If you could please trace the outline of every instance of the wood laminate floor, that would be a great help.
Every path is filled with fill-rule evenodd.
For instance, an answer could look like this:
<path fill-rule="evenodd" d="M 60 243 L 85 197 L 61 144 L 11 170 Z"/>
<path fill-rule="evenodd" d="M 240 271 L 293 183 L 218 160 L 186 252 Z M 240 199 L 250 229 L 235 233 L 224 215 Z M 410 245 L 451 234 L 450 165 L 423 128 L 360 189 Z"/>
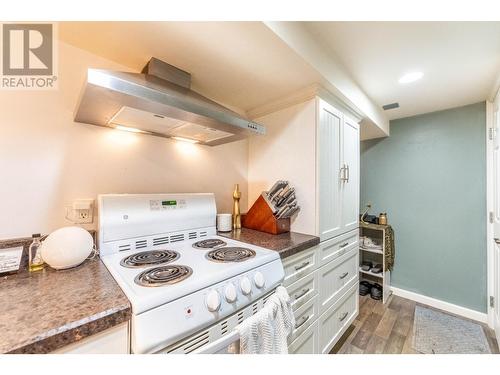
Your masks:
<path fill-rule="evenodd" d="M 349 354 L 379 354 L 383 353 L 392 354 L 419 354 L 412 347 L 414 317 L 416 302 L 400 297 L 392 295 L 385 305 L 366 296 L 360 296 L 360 311 L 359 315 L 330 353 Z M 492 353 L 499 353 L 498 344 L 493 331 L 486 326 L 482 325 Z"/>

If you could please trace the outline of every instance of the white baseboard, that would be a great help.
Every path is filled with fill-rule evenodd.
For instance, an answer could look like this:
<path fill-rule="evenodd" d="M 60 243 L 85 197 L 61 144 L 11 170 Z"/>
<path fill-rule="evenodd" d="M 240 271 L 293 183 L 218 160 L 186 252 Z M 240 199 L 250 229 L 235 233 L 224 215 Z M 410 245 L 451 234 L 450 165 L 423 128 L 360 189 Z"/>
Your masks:
<path fill-rule="evenodd" d="M 470 319 L 483 323 L 488 323 L 488 317 L 486 313 L 484 313 L 447 302 L 420 294 L 395 287 L 390 287 L 394 295 L 398 296 L 439 309 L 454 314 Z"/>

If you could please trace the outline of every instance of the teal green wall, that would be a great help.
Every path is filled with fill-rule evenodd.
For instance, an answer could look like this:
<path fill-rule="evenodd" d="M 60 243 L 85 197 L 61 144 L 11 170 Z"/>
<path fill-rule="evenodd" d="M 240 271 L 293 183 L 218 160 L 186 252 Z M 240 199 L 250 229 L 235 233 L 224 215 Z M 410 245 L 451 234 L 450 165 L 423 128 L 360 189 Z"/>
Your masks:
<path fill-rule="evenodd" d="M 485 102 L 457 108 L 391 121 L 389 138 L 361 142 L 361 210 L 368 201 L 373 203 L 371 214 L 387 211 L 389 223 L 394 226 L 396 239 L 396 260 L 391 282 L 393 286 L 483 312 L 487 312 L 486 184 L 486 127 Z"/>

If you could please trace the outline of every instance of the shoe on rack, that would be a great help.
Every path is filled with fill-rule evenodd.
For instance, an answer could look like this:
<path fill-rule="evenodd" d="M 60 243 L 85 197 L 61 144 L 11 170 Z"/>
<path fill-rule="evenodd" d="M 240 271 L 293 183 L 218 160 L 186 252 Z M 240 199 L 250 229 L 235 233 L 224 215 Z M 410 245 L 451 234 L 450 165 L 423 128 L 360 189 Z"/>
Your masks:
<path fill-rule="evenodd" d="M 381 273 L 383 271 L 383 267 L 382 264 L 376 264 L 371 268 L 371 272 L 377 274 Z"/>
<path fill-rule="evenodd" d="M 383 295 L 383 289 L 381 285 L 377 283 L 374 283 L 372 286 L 370 293 L 371 298 L 375 300 L 381 300 Z"/>
<path fill-rule="evenodd" d="M 369 261 L 364 261 L 363 263 L 362 261 L 361 269 L 364 271 L 368 271 L 373 267 L 373 263 Z"/>
<path fill-rule="evenodd" d="M 362 296 L 364 296 L 370 293 L 372 288 L 372 286 L 374 285 L 367 281 L 361 281 L 360 283 L 359 290 L 359 294 Z"/>

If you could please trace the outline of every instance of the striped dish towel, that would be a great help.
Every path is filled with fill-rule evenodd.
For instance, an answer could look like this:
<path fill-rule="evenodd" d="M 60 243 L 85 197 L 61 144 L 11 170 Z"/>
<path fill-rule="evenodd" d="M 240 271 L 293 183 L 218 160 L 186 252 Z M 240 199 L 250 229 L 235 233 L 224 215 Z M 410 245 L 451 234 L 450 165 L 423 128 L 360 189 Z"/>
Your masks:
<path fill-rule="evenodd" d="M 240 354 L 288 354 L 288 348 L 287 340 L 292 331 L 295 324 L 294 315 L 291 306 L 291 300 L 285 288 L 280 285 L 271 297 L 267 301 L 263 308 L 254 315 L 248 318 L 235 328 L 239 332 L 240 338 Z"/>

